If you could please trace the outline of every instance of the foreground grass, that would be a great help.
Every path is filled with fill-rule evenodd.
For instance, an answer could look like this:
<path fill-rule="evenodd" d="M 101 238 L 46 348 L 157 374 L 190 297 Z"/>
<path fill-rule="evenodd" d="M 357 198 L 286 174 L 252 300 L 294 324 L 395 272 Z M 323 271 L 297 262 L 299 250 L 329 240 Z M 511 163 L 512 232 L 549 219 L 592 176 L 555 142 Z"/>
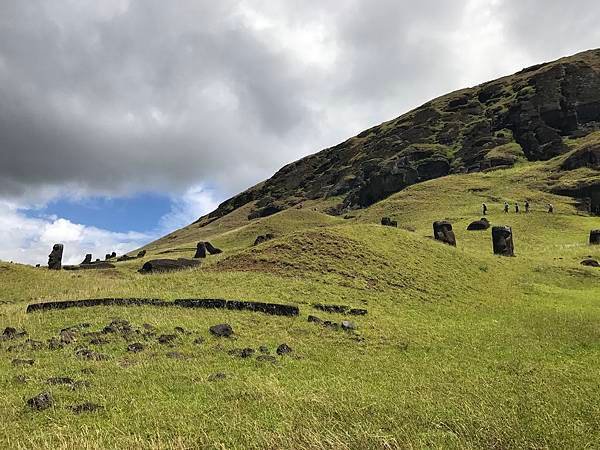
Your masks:
<path fill-rule="evenodd" d="M 600 227 L 599 219 L 579 215 L 567 199 L 547 195 L 514 180 L 527 178 L 524 167 L 512 171 L 445 178 L 408 189 L 347 220 L 326 217 L 311 208 L 286 212 L 248 224 L 238 216 L 228 227 L 218 223 L 192 228 L 155 248 L 148 257 L 169 249 L 188 256 L 194 239 L 209 238 L 226 250 L 199 270 L 145 277 L 134 272 L 140 261 L 120 264 L 116 271 L 57 273 L 0 263 L 0 325 L 27 329 L 30 338 L 45 342 L 65 327 L 84 322 L 97 331 L 118 316 L 140 328 L 145 322 L 158 327 L 157 333 L 171 333 L 179 325 L 192 333 L 179 336 L 171 349 L 150 338 L 143 353 L 131 354 L 123 338 L 109 335 L 110 343 L 94 348 L 85 337 L 61 350 L 8 350 L 14 341 L 0 343 L 0 447 L 14 448 L 378 448 L 600 448 L 600 303 L 600 270 L 578 265 L 588 255 L 600 258 L 600 250 L 586 245 L 589 229 Z M 300 305 L 299 318 L 272 317 L 248 312 L 123 307 L 82 309 L 25 314 L 26 304 L 37 300 L 107 297 L 216 297 L 271 301 Z M 493 198 L 521 199 L 528 196 L 536 202 L 553 201 L 558 212 L 551 217 L 542 212 L 506 216 L 492 209 L 491 222 L 514 226 L 517 258 L 493 257 L 489 232 L 465 232 L 466 224 L 477 218 L 480 203 Z M 309 306 L 316 301 L 369 308 L 369 315 L 349 319 L 359 325 L 356 333 L 333 330 L 307 322 L 308 313 L 339 322 L 347 317 L 318 311 Z M 283 342 L 295 349 L 291 355 L 277 357 L 277 364 L 230 356 L 229 349 L 267 345 L 271 354 Z M 455 249 L 429 239 L 431 220 L 449 217 L 454 222 L 459 246 Z M 42 391 L 52 391 L 56 407 L 36 413 L 25 407 L 25 400 Z M 73 355 L 76 345 L 87 345 L 111 357 L 105 361 L 84 361 Z M 208 326 L 228 321 L 235 329 L 235 340 L 210 337 Z M 89 387 L 74 389 L 46 384 L 55 375 L 90 381 Z M 76 415 L 67 407 L 87 400 L 105 406 L 98 412 Z M 382 215 L 391 215 L 412 231 L 375 226 Z M 249 249 L 253 235 L 275 230 L 279 238 Z M 12 358 L 35 358 L 33 367 L 12 367 Z M 216 371 L 227 374 L 224 380 L 208 381 Z M 25 385 L 14 380 L 19 374 L 30 378 Z M 197 336 L 206 339 L 201 345 L 192 343 Z M 184 359 L 168 358 L 174 350 Z"/>

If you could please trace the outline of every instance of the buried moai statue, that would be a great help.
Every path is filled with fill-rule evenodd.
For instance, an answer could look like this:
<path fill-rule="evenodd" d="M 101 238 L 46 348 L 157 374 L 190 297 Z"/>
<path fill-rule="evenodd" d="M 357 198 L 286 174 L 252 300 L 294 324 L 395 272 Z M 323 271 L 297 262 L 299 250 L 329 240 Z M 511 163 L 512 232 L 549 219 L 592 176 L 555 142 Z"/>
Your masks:
<path fill-rule="evenodd" d="M 213 255 L 222 253 L 222 250 L 218 248 L 213 246 L 210 242 L 206 241 L 207 242 L 204 242 L 206 249 L 211 255 Z"/>
<path fill-rule="evenodd" d="M 456 246 L 456 239 L 452 227 L 451 223 L 447 221 L 437 221 L 433 223 L 433 230 L 434 238 L 439 241 L 443 242 L 449 245 Z"/>
<path fill-rule="evenodd" d="M 86 254 L 85 258 L 82 262 L 81 265 L 92 264 L 92 254 Z"/>
<path fill-rule="evenodd" d="M 496 226 L 492 228 L 493 253 L 497 255 L 508 256 L 514 256 L 514 246 L 512 236 L 512 231 L 511 227 L 505 226 Z"/>
<path fill-rule="evenodd" d="M 597 230 L 592 230 L 590 231 L 589 244 L 592 245 L 600 245 L 600 229 L 595 229 Z"/>
<path fill-rule="evenodd" d="M 206 256 L 206 246 L 204 242 L 198 242 L 195 255 L 194 254 L 194 259 L 203 258 L 207 257 Z"/>
<path fill-rule="evenodd" d="M 48 268 L 52 270 L 61 270 L 62 266 L 63 244 L 54 244 L 52 251 L 49 256 L 48 261 Z"/>
<path fill-rule="evenodd" d="M 381 220 L 381 225 L 385 226 L 396 227 L 397 227 L 397 221 L 393 220 L 392 220 L 388 217 L 382 217 Z"/>

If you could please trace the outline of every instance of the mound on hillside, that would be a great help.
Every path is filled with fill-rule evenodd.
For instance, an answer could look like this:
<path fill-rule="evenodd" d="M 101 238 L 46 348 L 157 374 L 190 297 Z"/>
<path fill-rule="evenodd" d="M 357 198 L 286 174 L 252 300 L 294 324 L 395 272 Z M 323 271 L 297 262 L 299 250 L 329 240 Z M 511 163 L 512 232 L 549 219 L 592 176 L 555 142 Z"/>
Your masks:
<path fill-rule="evenodd" d="M 391 288 L 404 289 L 420 294 L 426 294 L 432 299 L 450 289 L 462 289 L 470 280 L 481 276 L 480 269 L 482 263 L 458 250 L 407 231 L 367 224 L 357 225 L 351 227 L 335 226 L 318 230 L 313 229 L 295 233 L 240 252 L 219 262 L 212 270 L 266 272 L 287 276 L 304 276 L 308 274 L 332 276 L 341 284 L 372 290 L 378 290 Z"/>

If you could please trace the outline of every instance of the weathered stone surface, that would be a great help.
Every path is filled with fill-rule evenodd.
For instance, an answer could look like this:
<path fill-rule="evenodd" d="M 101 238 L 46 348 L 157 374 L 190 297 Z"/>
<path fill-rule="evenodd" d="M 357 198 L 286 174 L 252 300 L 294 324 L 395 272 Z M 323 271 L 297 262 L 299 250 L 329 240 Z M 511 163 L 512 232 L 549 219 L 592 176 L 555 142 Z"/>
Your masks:
<path fill-rule="evenodd" d="M 507 256 L 514 256 L 514 248 L 512 231 L 511 227 L 505 226 L 493 226 L 492 229 L 492 234 L 493 250 L 494 254 L 498 255 Z"/>
<path fill-rule="evenodd" d="M 285 355 L 293 352 L 293 349 L 289 346 L 287 344 L 283 343 L 278 346 L 276 352 L 279 355 Z"/>
<path fill-rule="evenodd" d="M 81 264 L 81 265 L 90 264 L 92 263 L 92 254 L 86 254 L 85 258 L 84 259 Z"/>
<path fill-rule="evenodd" d="M 210 242 L 207 241 L 204 243 L 209 254 L 214 255 L 219 254 L 223 252 L 222 250 L 218 248 L 213 246 Z"/>
<path fill-rule="evenodd" d="M 433 233 L 436 240 L 440 241 L 452 246 L 456 246 L 456 239 L 452 227 L 451 223 L 447 221 L 437 221 L 433 223 Z"/>
<path fill-rule="evenodd" d="M 327 312 L 331 313 L 335 313 L 344 314 L 348 311 L 349 311 L 350 307 L 346 305 L 324 304 L 318 303 L 311 305 L 316 309 Z"/>
<path fill-rule="evenodd" d="M 206 246 L 204 242 L 198 242 L 195 255 L 194 256 L 195 259 L 202 258 L 206 258 Z"/>
<path fill-rule="evenodd" d="M 233 335 L 233 331 L 232 327 L 228 324 L 220 324 L 212 326 L 209 329 L 210 333 L 218 337 L 230 337 Z"/>
<path fill-rule="evenodd" d="M 591 230 L 590 233 L 589 241 L 590 245 L 600 245 L 600 229 L 596 229 L 598 230 Z"/>
<path fill-rule="evenodd" d="M 42 392 L 34 397 L 29 399 L 26 403 L 29 408 L 39 411 L 47 409 L 54 405 L 54 401 L 51 393 L 47 392 Z"/>
<path fill-rule="evenodd" d="M 143 274 L 160 273 L 169 272 L 198 267 L 201 263 L 199 261 L 180 258 L 176 260 L 168 259 L 157 259 L 146 262 L 138 272 Z"/>
<path fill-rule="evenodd" d="M 260 355 L 256 357 L 256 361 L 261 362 L 275 364 L 277 364 L 277 360 L 274 356 L 270 355 Z"/>
<path fill-rule="evenodd" d="M 479 220 L 471 222 L 466 229 L 470 231 L 474 231 L 487 230 L 490 226 L 490 224 L 487 218 L 484 217 Z"/>
<path fill-rule="evenodd" d="M 581 261 L 581 265 L 587 266 L 590 267 L 600 267 L 600 263 L 596 260 L 589 258 L 587 259 L 583 259 L 585 260 Z"/>
<path fill-rule="evenodd" d="M 52 270 L 61 270 L 62 266 L 63 244 L 54 244 L 52 251 L 49 256 L 48 263 L 48 268 Z"/>

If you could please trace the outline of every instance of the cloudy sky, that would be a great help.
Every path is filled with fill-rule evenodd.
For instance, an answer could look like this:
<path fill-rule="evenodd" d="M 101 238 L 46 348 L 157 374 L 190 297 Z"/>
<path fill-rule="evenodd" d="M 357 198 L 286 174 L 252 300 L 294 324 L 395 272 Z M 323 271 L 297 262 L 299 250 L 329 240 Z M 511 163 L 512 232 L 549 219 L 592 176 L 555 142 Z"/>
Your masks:
<path fill-rule="evenodd" d="M 286 163 L 342 141 L 368 127 L 397 116 L 435 96 L 501 76 L 533 64 L 600 46 L 600 4 L 595 0 L 455 0 L 246 0 L 0 0 L 0 259 L 44 264 L 53 242 L 64 242 L 66 262 L 79 262 L 88 251 L 99 257 L 113 250 L 120 254 L 192 221 L 228 197 L 265 178 Z"/>

